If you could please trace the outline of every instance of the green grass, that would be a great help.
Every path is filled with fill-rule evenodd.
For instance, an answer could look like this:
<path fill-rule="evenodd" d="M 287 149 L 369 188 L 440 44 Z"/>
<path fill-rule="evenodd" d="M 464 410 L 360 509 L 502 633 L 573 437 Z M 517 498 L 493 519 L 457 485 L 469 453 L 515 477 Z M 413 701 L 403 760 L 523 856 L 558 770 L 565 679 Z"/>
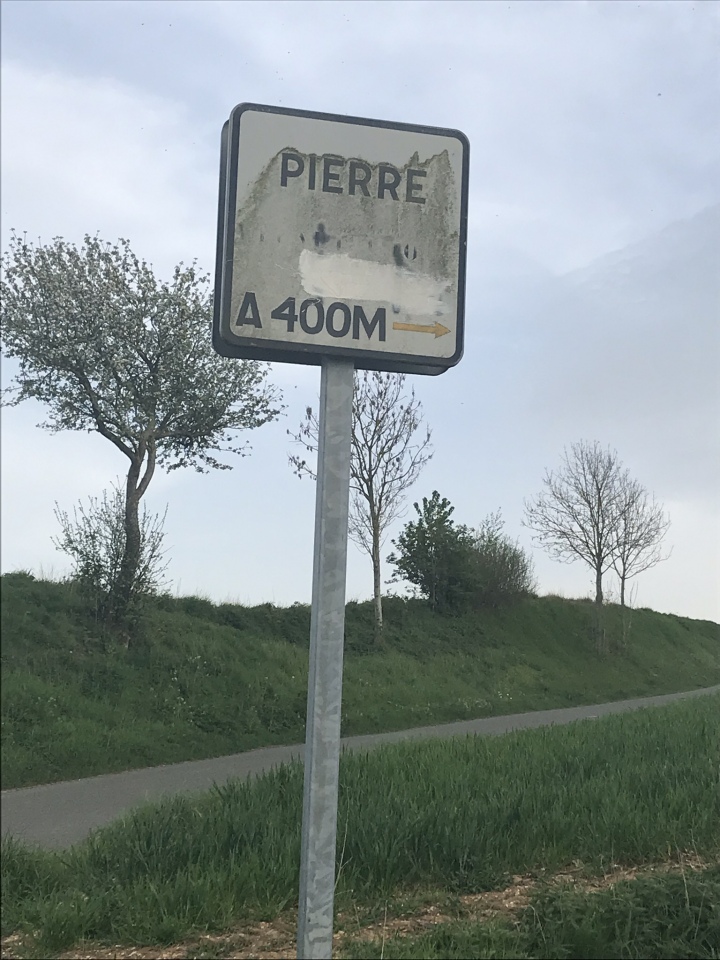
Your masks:
<path fill-rule="evenodd" d="M 304 741 L 310 608 L 215 604 L 200 598 L 157 598 L 145 612 L 142 643 L 127 652 L 104 633 L 72 585 L 38 580 L 19 572 L 2 576 L 2 787 L 8 788 L 232 753 L 261 746 Z M 593 651 L 591 603 L 553 598 L 529 598 L 513 607 L 456 616 L 435 615 L 421 600 L 385 599 L 386 632 L 383 645 L 374 644 L 371 603 L 349 603 L 347 608 L 343 716 L 343 735 L 379 732 L 457 720 L 687 690 L 720 682 L 720 628 L 717 624 L 640 610 L 633 612 L 628 646 L 621 646 L 620 610 L 607 608 L 611 653 L 602 659 Z"/>
<path fill-rule="evenodd" d="M 349 960 L 489 960 L 616 960 L 651 957 L 655 960 L 716 960 L 720 955 L 720 867 L 715 866 L 701 872 L 680 873 L 621 882 L 604 891 L 588 892 L 566 888 L 544 888 L 534 896 L 529 907 L 511 919 L 477 922 L 442 923 L 420 936 L 396 936 L 373 942 L 357 940 L 346 945 L 342 953 Z"/>
<path fill-rule="evenodd" d="M 709 859 L 720 857 L 720 794 L 717 787 L 720 752 L 720 695 L 562 727 L 517 732 L 500 738 L 470 738 L 402 744 L 342 758 L 338 825 L 337 902 L 340 908 L 392 898 L 398 891 L 432 887 L 457 894 L 500 888 L 515 874 L 552 872 L 576 861 L 591 875 L 613 864 L 633 865 L 659 861 L 687 849 Z M 50 955 L 83 940 L 134 943 L 173 942 L 194 932 L 223 930 L 250 918 L 270 920 L 297 901 L 303 771 L 298 764 L 282 767 L 254 781 L 235 781 L 200 797 L 178 797 L 138 810 L 63 854 L 30 850 L 14 841 L 4 841 L 2 853 L 2 932 L 34 931 L 39 955 Z"/>

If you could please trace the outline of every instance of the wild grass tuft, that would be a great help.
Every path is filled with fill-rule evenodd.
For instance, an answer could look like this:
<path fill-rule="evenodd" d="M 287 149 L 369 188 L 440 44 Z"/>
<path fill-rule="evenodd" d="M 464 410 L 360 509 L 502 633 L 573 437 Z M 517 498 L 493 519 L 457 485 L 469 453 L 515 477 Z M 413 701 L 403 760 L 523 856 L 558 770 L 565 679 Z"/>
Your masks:
<path fill-rule="evenodd" d="M 637 878 L 598 892 L 555 887 L 542 890 L 519 916 L 487 922 L 467 922 L 444 923 L 421 935 L 405 937 L 395 936 L 372 942 L 357 940 L 344 946 L 343 956 L 351 960 L 463 960 L 470 957 L 480 960 L 571 960 L 626 960 L 651 957 L 658 960 L 716 960 L 720 954 L 720 868 L 714 867 L 701 872 Z"/>

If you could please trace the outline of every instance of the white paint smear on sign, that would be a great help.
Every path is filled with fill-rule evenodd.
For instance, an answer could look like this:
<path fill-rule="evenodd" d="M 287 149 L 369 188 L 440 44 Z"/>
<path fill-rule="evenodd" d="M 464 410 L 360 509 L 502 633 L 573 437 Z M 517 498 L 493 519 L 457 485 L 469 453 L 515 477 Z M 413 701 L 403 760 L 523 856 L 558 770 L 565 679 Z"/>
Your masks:
<path fill-rule="evenodd" d="M 379 301 L 391 303 L 409 314 L 420 315 L 446 315 L 450 308 L 443 300 L 443 294 L 447 286 L 446 282 L 425 274 L 412 272 L 392 264 L 384 264 L 353 258 L 346 254 L 322 254 L 304 249 L 299 256 L 299 268 L 302 286 L 310 296 L 339 298 L 348 300 Z"/>

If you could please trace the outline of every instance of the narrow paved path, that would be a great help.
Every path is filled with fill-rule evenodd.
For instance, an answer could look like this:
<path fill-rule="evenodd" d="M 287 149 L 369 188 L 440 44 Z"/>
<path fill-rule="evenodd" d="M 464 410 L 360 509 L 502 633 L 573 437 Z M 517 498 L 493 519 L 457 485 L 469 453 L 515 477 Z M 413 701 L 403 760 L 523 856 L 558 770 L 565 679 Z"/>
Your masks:
<path fill-rule="evenodd" d="M 303 757 L 304 746 L 294 745 L 258 749 L 230 756 L 103 775 L 84 779 L 3 791 L 0 798 L 0 810 L 3 834 L 10 834 L 47 848 L 64 848 L 81 840 L 93 830 L 108 823 L 136 806 L 164 795 L 205 790 L 230 778 L 254 776 L 283 763 Z M 720 685 L 695 691 L 588 706 L 550 710 L 465 721 L 381 734 L 350 737 L 342 740 L 344 749 L 360 750 L 405 740 L 472 735 L 496 735 L 519 729 L 558 724 L 667 703 L 679 699 L 720 692 Z"/>

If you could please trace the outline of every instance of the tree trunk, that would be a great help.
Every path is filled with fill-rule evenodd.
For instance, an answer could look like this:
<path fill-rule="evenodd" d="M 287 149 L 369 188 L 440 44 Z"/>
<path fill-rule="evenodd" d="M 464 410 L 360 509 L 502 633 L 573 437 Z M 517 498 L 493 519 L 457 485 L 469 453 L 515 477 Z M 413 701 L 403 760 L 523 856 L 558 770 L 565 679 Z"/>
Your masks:
<path fill-rule="evenodd" d="M 112 602 L 113 619 L 118 627 L 125 624 L 132 597 L 134 583 L 140 559 L 141 547 L 141 535 L 139 519 L 139 507 L 140 497 L 138 483 L 141 463 L 134 459 L 128 472 L 126 483 L 125 512 L 125 542 L 114 596 Z"/>
<path fill-rule="evenodd" d="M 146 491 L 154 472 L 156 457 L 156 445 L 154 441 L 140 443 L 136 456 L 132 458 L 126 481 L 125 524 L 125 542 L 116 587 L 110 601 L 111 611 L 111 618 L 116 626 L 121 628 L 126 639 L 125 645 L 130 646 L 130 638 L 128 616 L 133 599 L 133 594 L 142 547 L 139 513 L 140 500 Z M 146 455 L 147 459 L 144 475 L 140 478 L 142 468 Z"/>
<path fill-rule="evenodd" d="M 606 642 L 604 624 L 603 591 L 602 586 L 602 569 L 599 563 L 596 569 L 596 592 L 594 608 L 595 608 L 595 624 L 594 622 L 596 647 L 599 654 L 603 655 L 606 651 Z"/>
<path fill-rule="evenodd" d="M 603 600 L 602 575 L 602 568 L 598 565 L 596 568 L 596 590 L 595 603 L 602 606 Z"/>
<path fill-rule="evenodd" d="M 631 611 L 626 607 L 625 600 L 625 593 L 626 575 L 624 570 L 620 576 L 621 594 L 621 602 L 622 636 L 622 641 L 623 647 L 627 647 L 629 634 Z"/>
<path fill-rule="evenodd" d="M 374 588 L 375 637 L 376 641 L 380 640 L 382 635 L 383 623 L 382 601 L 381 594 L 381 568 L 380 545 L 380 529 L 373 524 L 372 560 L 373 566 Z"/>

